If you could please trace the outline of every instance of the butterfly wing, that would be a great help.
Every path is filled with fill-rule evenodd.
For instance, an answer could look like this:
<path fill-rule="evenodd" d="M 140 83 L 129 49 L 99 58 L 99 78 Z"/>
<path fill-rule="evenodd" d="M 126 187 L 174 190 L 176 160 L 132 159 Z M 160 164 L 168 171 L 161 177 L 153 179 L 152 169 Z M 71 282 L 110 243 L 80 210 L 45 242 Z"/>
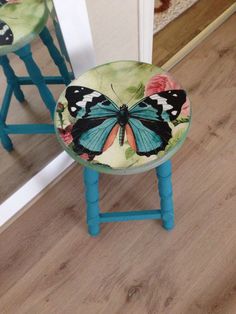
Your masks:
<path fill-rule="evenodd" d="M 183 105 L 186 101 L 186 93 L 182 90 L 172 90 L 154 94 L 145 98 L 136 104 L 129 110 L 130 116 L 126 130 L 127 137 L 128 141 L 138 155 L 142 155 L 149 156 L 157 153 L 165 148 L 172 136 L 172 131 L 168 123 L 176 119 L 180 113 Z"/>
<path fill-rule="evenodd" d="M 87 154 L 90 161 L 97 155 L 99 155 L 112 144 L 116 136 L 119 127 L 117 123 L 117 113 L 119 112 L 119 108 L 106 96 L 94 90 L 80 86 L 68 86 L 65 96 L 68 102 L 68 109 L 71 115 L 77 119 L 77 120 L 73 127 L 72 132 L 73 142 L 75 146 L 75 151 L 80 155 Z"/>
<path fill-rule="evenodd" d="M 11 29 L 7 23 L 6 23 L 2 20 L 0 20 L 0 46 L 9 45 L 11 45 L 13 42 L 14 38 L 13 33 Z"/>
<path fill-rule="evenodd" d="M 113 118 L 94 120 L 96 119 L 82 119 L 77 121 L 73 127 L 72 132 L 73 142 L 75 146 L 75 150 L 77 154 L 81 155 L 83 154 L 87 154 L 89 160 L 92 160 L 96 155 L 100 155 L 104 151 L 111 146 L 116 136 L 118 129 L 117 120 L 114 116 Z"/>
<path fill-rule="evenodd" d="M 132 117 L 136 117 L 140 119 L 145 119 L 157 121 L 163 121 L 168 122 L 172 121 L 176 119 L 180 113 L 183 105 L 186 101 L 186 94 L 184 90 L 171 90 L 157 93 L 143 99 L 132 107 L 131 107 L 129 111 Z"/>
<path fill-rule="evenodd" d="M 72 117 L 86 118 L 90 117 L 94 118 L 98 118 L 106 116 L 107 117 L 112 117 L 114 114 L 114 112 L 118 112 L 119 110 L 115 103 L 106 96 L 95 90 L 86 87 L 80 86 L 69 86 L 66 90 L 65 97 L 68 102 L 68 109 Z"/>

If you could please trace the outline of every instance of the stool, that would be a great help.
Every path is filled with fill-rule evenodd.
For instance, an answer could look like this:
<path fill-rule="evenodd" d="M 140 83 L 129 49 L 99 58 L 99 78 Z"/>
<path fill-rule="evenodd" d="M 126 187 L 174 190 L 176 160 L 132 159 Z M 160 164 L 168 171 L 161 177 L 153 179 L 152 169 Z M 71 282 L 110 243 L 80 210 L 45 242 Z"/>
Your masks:
<path fill-rule="evenodd" d="M 7 151 L 11 151 L 14 147 L 8 134 L 19 134 L 54 133 L 54 128 L 52 124 L 17 124 L 7 125 L 6 120 L 13 92 L 18 102 L 23 102 L 25 98 L 20 85 L 36 85 L 42 99 L 50 113 L 51 117 L 53 118 L 56 103 L 52 94 L 46 84 L 63 84 L 68 85 L 71 80 L 64 59 L 54 44 L 53 40 L 46 26 L 45 27 L 49 14 L 48 9 L 44 0 L 25 0 L 18 3 L 12 3 L 5 0 L 0 0 L 0 62 L 7 81 L 7 85 L 0 113 L 0 138 L 3 146 Z M 61 76 L 44 77 L 32 56 L 31 48 L 29 44 L 38 34 L 43 43 L 47 48 L 51 57 L 58 68 Z M 9 62 L 7 54 L 13 51 L 24 63 L 29 74 L 29 77 L 17 77 Z"/>
<path fill-rule="evenodd" d="M 190 104 L 185 92 L 175 80 L 161 69 L 153 65 L 134 61 L 118 61 L 99 66 L 86 72 L 68 86 L 59 99 L 54 120 L 57 137 L 65 151 L 75 160 L 84 166 L 84 179 L 86 194 L 88 231 L 93 237 L 100 233 L 100 224 L 107 222 L 150 219 L 161 219 L 165 229 L 170 230 L 174 227 L 174 213 L 172 196 L 171 169 L 171 158 L 181 146 L 185 139 L 190 125 Z M 155 168 L 158 179 L 158 186 L 160 198 L 160 209 L 139 211 L 100 213 L 98 184 L 99 178 L 99 173 L 115 174 L 120 175 L 135 174 L 152 169 Z"/>

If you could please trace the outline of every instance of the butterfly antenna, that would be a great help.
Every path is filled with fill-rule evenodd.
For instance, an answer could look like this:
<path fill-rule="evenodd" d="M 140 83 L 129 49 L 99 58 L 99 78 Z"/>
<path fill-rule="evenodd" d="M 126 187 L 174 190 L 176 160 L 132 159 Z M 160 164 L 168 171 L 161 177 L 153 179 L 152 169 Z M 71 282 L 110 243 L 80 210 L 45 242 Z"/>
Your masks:
<path fill-rule="evenodd" d="M 114 93 L 120 102 L 122 106 L 123 104 L 123 103 L 115 91 L 113 87 L 113 84 L 111 84 L 111 88 Z"/>
<path fill-rule="evenodd" d="M 133 100 L 138 93 L 142 87 L 142 85 L 140 85 L 140 86 L 136 92 L 135 93 L 126 104 L 129 104 L 130 101 Z"/>

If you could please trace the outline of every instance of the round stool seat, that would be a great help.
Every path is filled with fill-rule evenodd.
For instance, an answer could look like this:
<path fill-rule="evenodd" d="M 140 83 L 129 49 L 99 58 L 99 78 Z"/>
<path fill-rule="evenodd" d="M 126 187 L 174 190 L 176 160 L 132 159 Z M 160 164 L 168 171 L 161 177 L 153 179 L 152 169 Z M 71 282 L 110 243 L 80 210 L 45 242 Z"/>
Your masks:
<path fill-rule="evenodd" d="M 43 29 L 47 21 L 48 17 L 48 10 L 45 4 L 45 0 L 18 0 L 18 3 L 15 3 L 11 0 L 0 0 L 0 55 L 5 55 L 10 52 L 15 51 L 21 48 L 32 41 Z"/>
<path fill-rule="evenodd" d="M 96 67 L 83 74 L 69 85 L 59 98 L 55 115 L 55 128 L 59 141 L 72 158 L 82 164 L 100 172 L 115 174 L 130 174 L 142 172 L 158 166 L 172 157 L 185 140 L 190 123 L 190 104 L 185 92 L 173 78 L 161 69 L 151 64 L 133 61 L 117 61 Z"/>

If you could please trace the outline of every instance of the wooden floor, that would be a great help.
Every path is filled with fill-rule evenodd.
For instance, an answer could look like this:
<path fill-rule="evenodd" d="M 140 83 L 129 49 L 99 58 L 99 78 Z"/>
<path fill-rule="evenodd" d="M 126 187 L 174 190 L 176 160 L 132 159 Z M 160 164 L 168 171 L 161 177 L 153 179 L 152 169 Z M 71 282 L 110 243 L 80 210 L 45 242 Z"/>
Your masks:
<path fill-rule="evenodd" d="M 176 214 L 176 227 L 171 233 L 162 229 L 159 222 L 149 221 L 104 224 L 99 238 L 90 238 L 86 232 L 81 166 L 74 167 L 26 212 L 0 235 L 0 314 L 7 314 L 85 314 L 236 314 L 236 173 L 235 169 L 236 125 L 235 105 L 236 85 L 236 35 L 235 31 L 236 15 L 234 15 L 173 69 L 172 72 L 189 92 L 193 110 L 193 121 L 191 130 L 183 147 L 173 158 L 173 180 Z M 101 207 L 106 211 L 152 208 L 157 204 L 157 189 L 154 171 L 139 175 L 124 177 L 103 175 L 100 182 L 101 194 Z"/>
<path fill-rule="evenodd" d="M 163 30 L 154 35 L 153 50 L 153 63 L 159 66 L 163 65 L 166 62 L 205 28 L 219 16 L 236 1 L 234 0 L 198 0 L 195 4 L 177 18 L 171 23 L 166 26 Z"/>

